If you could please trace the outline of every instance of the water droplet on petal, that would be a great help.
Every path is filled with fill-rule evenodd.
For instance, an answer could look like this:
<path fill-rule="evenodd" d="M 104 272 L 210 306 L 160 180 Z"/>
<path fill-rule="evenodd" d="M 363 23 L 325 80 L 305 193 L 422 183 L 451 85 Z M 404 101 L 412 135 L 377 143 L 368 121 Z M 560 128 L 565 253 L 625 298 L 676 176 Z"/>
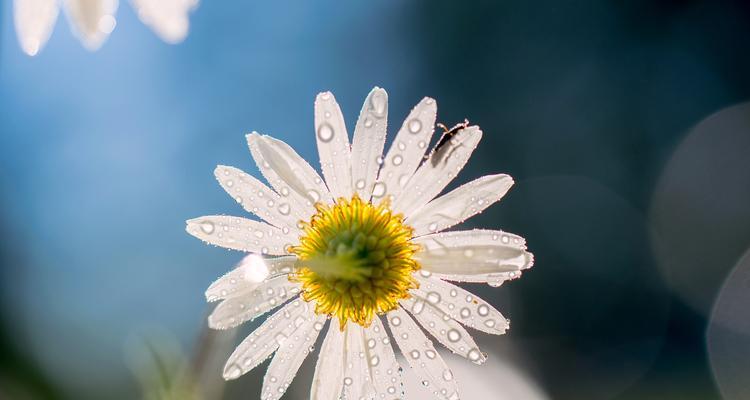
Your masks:
<path fill-rule="evenodd" d="M 283 215 L 289 215 L 290 211 L 290 205 L 287 203 L 281 203 L 278 208 L 279 213 Z"/>
<path fill-rule="evenodd" d="M 365 185 L 365 181 L 363 179 L 359 179 L 355 184 L 356 188 L 359 189 L 364 189 Z"/>
<path fill-rule="evenodd" d="M 468 308 L 464 307 L 465 308 L 462 308 L 460 312 L 460 315 L 462 318 L 466 318 L 470 317 L 471 313 L 471 312 Z"/>
<path fill-rule="evenodd" d="M 382 182 L 376 182 L 373 188 L 372 196 L 377 197 L 382 197 L 385 193 L 386 189 L 386 185 Z"/>
<path fill-rule="evenodd" d="M 399 166 L 403 162 L 403 158 L 401 155 L 397 155 L 392 158 L 392 162 L 394 166 Z"/>
<path fill-rule="evenodd" d="M 450 342 L 456 342 L 460 340 L 461 339 L 461 335 L 458 331 L 454 329 L 450 329 L 447 333 L 447 336 Z"/>
<path fill-rule="evenodd" d="M 420 299 L 419 299 L 414 302 L 414 303 L 411 310 L 414 315 L 420 314 L 423 311 L 424 307 L 424 301 L 423 301 Z"/>
<path fill-rule="evenodd" d="M 370 118 L 366 118 L 364 122 L 364 126 L 367 128 L 369 128 L 373 126 L 373 122 Z"/>
<path fill-rule="evenodd" d="M 420 355 L 420 352 L 417 350 L 413 350 L 410 352 L 410 356 L 414 359 L 419 359 Z"/>
<path fill-rule="evenodd" d="M 441 298 L 441 296 L 436 292 L 429 292 L 427 295 L 427 301 L 433 304 L 436 304 L 440 302 Z"/>
<path fill-rule="evenodd" d="M 443 372 L 443 379 L 447 381 L 451 381 L 453 379 L 453 375 L 451 370 L 447 369 Z"/>
<path fill-rule="evenodd" d="M 333 139 L 334 135 L 334 131 L 331 125 L 327 123 L 324 123 L 319 126 L 318 131 L 318 138 L 323 142 L 329 142 Z"/>
<path fill-rule="evenodd" d="M 408 126 L 409 131 L 413 134 L 419 133 L 422 127 L 422 124 L 420 120 L 416 119 L 413 119 L 409 121 Z"/>
<path fill-rule="evenodd" d="M 373 113 L 376 117 L 381 118 L 385 115 L 386 110 L 387 106 L 387 100 L 385 96 L 385 93 L 381 91 L 376 91 L 370 98 L 370 102 Z"/>
<path fill-rule="evenodd" d="M 214 232 L 215 228 L 214 223 L 210 221 L 204 221 L 200 223 L 200 227 L 202 231 L 206 234 L 211 234 Z"/>
<path fill-rule="evenodd" d="M 478 315 L 483 316 L 483 317 L 488 315 L 489 313 L 489 308 L 487 305 L 483 304 L 480 304 L 477 310 Z"/>
<path fill-rule="evenodd" d="M 401 323 L 401 319 L 397 316 L 393 316 L 391 320 L 391 324 L 394 326 L 399 326 Z"/>

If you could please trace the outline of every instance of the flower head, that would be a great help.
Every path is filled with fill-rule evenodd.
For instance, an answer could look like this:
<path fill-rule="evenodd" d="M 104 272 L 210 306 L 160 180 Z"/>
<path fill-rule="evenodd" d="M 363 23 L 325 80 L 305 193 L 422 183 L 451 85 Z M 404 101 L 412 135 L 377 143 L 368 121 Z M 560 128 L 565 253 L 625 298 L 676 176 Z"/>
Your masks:
<path fill-rule="evenodd" d="M 401 127 L 390 149 L 383 158 L 387 113 L 387 93 L 376 87 L 365 101 L 351 145 L 339 106 L 330 92 L 319 94 L 315 104 L 316 136 L 324 179 L 284 142 L 252 132 L 247 138 L 252 155 L 271 188 L 236 168 L 220 166 L 214 171 L 220 184 L 240 205 L 266 222 L 230 216 L 208 216 L 187 221 L 187 232 L 212 244 L 250 253 L 236 268 L 210 286 L 206 293 L 209 301 L 222 300 L 208 319 L 211 328 L 228 329 L 282 306 L 240 344 L 226 363 L 223 377 L 234 380 L 275 353 L 264 379 L 261 399 L 280 399 L 329 319 L 333 320 L 322 344 L 311 393 L 311 399 L 388 398 L 402 391 L 401 378 L 391 343 L 392 336 L 412 369 L 439 399 L 458 399 L 458 388 L 454 376 L 418 324 L 450 350 L 480 365 L 486 359 L 464 326 L 492 334 L 503 334 L 510 324 L 493 306 L 449 281 L 484 282 L 494 286 L 517 277 L 534 263 L 522 237 L 496 230 L 443 231 L 476 214 L 504 196 L 514 181 L 504 174 L 484 176 L 447 193 L 439 195 L 467 162 L 483 133 L 475 126 L 462 125 L 430 151 L 426 151 L 435 127 L 436 101 L 426 97 L 414 108 Z M 390 325 L 391 337 L 386 333 L 382 318 Z"/>

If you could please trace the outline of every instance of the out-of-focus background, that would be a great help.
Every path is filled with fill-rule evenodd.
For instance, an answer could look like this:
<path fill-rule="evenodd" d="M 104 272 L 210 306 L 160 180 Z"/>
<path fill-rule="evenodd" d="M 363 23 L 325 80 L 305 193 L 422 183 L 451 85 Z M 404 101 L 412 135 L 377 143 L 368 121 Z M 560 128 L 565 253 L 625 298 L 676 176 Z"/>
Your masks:
<path fill-rule="evenodd" d="M 744 1 L 305 1 L 204 1 L 190 15 L 190 32 L 183 44 L 165 44 L 144 25 L 127 2 L 120 2 L 114 31 L 98 52 L 89 52 L 76 40 L 62 12 L 47 45 L 33 58 L 21 52 L 13 25 L 13 2 L 5 0 L 0 9 L 0 399 L 257 398 L 265 367 L 224 385 L 219 376 L 224 358 L 257 321 L 233 332 L 207 332 L 204 289 L 241 259 L 242 254 L 206 246 L 184 232 L 184 220 L 206 214 L 244 212 L 216 183 L 211 172 L 216 164 L 234 165 L 257 175 L 243 136 L 253 129 L 286 140 L 317 167 L 313 130 L 313 100 L 318 91 L 333 90 L 351 130 L 365 96 L 375 84 L 389 91 L 390 126 L 396 127 L 423 95 L 438 100 L 438 120 L 450 125 L 468 118 L 485 132 L 484 140 L 454 185 L 487 173 L 506 172 L 517 182 L 505 199 L 464 226 L 501 228 L 526 237 L 537 264 L 521 278 L 498 287 L 466 285 L 502 310 L 514 323 L 503 337 L 476 336 L 491 361 L 482 367 L 448 357 L 467 399 L 750 399 L 750 103 L 750 7 Z M 308 360 L 285 398 L 306 399 L 315 360 Z M 410 381 L 405 388 L 411 399 L 430 399 L 427 391 Z"/>

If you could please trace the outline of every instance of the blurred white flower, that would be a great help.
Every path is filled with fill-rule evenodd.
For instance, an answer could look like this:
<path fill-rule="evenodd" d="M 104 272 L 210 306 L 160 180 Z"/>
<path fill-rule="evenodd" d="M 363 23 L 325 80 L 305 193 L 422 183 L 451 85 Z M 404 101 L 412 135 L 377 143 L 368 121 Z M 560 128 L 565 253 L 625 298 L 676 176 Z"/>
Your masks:
<path fill-rule="evenodd" d="M 88 50 L 94 51 L 98 49 L 112 32 L 116 25 L 115 15 L 118 7 L 118 0 L 14 0 L 14 21 L 19 42 L 23 51 L 30 56 L 36 55 L 47 42 L 56 22 L 60 6 L 64 9 L 74 33 Z M 186 37 L 189 26 L 188 13 L 197 6 L 198 0 L 133 0 L 132 4 L 140 19 L 167 43 L 178 43 Z"/>
<path fill-rule="evenodd" d="M 365 101 L 350 144 L 341 110 L 330 92 L 319 94 L 314 105 L 318 148 L 324 179 L 286 143 L 255 132 L 247 136 L 251 153 L 271 188 L 236 168 L 220 166 L 214 172 L 220 184 L 240 205 L 266 222 L 230 216 L 206 216 L 187 221 L 187 232 L 211 244 L 241 251 L 277 257 L 264 259 L 252 253 L 235 269 L 213 283 L 205 293 L 209 301 L 222 300 L 209 317 L 209 327 L 228 330 L 283 305 L 241 343 L 225 363 L 224 379 L 236 379 L 275 353 L 264 378 L 261 399 L 278 399 L 283 395 L 314 344 L 327 319 L 333 320 L 321 347 L 310 398 L 322 400 L 398 397 L 403 389 L 402 376 L 391 345 L 392 337 L 421 382 L 440 398 L 459 399 L 455 377 L 420 326 L 451 351 L 480 365 L 486 358 L 463 325 L 491 334 L 504 334 L 510 323 L 492 305 L 448 281 L 486 282 L 493 286 L 517 277 L 534 263 L 522 237 L 496 230 L 443 231 L 480 212 L 504 196 L 514 182 L 505 174 L 484 176 L 437 197 L 464 166 L 483 134 L 478 127 L 465 124 L 446 132 L 432 151 L 424 157 L 435 126 L 436 102 L 425 97 L 408 115 L 385 158 L 381 156 L 385 143 L 388 106 L 386 91 L 376 87 Z M 390 338 L 379 316 L 384 316 L 392 334 Z"/>

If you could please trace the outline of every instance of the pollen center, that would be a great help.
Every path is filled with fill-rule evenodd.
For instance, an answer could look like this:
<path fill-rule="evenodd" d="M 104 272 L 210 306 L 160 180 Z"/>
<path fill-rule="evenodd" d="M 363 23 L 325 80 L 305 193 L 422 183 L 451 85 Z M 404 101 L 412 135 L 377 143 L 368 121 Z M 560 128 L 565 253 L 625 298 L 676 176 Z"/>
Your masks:
<path fill-rule="evenodd" d="M 410 241 L 414 230 L 403 223 L 402 215 L 392 213 L 387 204 L 374 205 L 363 201 L 356 195 L 350 199 L 341 198 L 332 206 L 316 204 L 317 212 L 306 225 L 298 246 L 292 246 L 291 251 L 298 256 L 298 267 L 289 279 L 301 283 L 303 298 L 307 301 L 314 301 L 316 313 L 338 317 L 342 330 L 349 319 L 363 326 L 369 326 L 375 315 L 385 313 L 396 308 L 398 300 L 409 297 L 408 290 L 419 286 L 411 274 L 419 268 L 419 264 L 412 258 L 418 247 Z"/>

